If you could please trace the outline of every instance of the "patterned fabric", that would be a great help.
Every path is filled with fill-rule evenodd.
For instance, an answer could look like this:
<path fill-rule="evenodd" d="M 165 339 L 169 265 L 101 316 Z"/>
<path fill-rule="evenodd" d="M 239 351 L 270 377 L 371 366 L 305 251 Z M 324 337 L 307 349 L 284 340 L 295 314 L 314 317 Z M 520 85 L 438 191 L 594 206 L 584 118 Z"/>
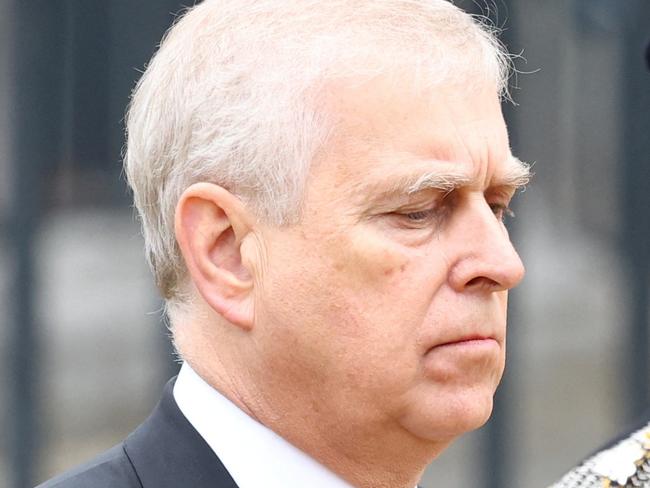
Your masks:
<path fill-rule="evenodd" d="M 650 488 L 650 423 L 643 428 L 635 432 L 609 449 L 603 450 L 587 460 L 578 467 L 568 473 L 558 482 L 549 488 L 598 488 L 639 487 Z"/>

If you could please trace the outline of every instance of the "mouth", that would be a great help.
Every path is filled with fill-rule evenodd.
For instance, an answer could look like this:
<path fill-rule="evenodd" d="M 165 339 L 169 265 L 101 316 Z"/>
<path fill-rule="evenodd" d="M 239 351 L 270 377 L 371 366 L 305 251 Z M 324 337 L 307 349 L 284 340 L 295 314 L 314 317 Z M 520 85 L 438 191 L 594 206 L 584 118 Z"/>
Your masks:
<path fill-rule="evenodd" d="M 470 335 L 446 342 L 437 344 L 430 348 L 428 352 L 435 350 L 457 348 L 477 348 L 475 349 L 499 347 L 498 341 L 492 336 Z"/>

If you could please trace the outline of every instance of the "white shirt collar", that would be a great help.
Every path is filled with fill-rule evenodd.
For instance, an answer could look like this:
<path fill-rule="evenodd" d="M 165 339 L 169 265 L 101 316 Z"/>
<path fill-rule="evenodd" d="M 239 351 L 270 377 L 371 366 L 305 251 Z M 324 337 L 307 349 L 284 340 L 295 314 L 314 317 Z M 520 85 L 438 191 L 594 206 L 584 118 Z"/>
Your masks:
<path fill-rule="evenodd" d="M 241 488 L 303 488 L 307 486 L 311 488 L 353 488 L 351 486 L 325 467 L 263 425 L 251 418 L 224 396 L 205 382 L 188 364 L 184 363 L 176 381 L 173 392 L 175 400 L 183 414 L 217 455 L 236 483 Z"/>

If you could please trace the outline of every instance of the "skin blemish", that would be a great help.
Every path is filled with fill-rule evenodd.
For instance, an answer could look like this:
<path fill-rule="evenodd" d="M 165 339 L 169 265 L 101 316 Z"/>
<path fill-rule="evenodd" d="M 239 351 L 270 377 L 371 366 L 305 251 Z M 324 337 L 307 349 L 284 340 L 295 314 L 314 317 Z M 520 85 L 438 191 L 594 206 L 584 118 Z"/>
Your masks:
<path fill-rule="evenodd" d="M 391 267 L 384 270 L 384 275 L 386 276 L 390 276 L 398 272 L 401 274 L 405 272 L 406 270 L 406 265 L 407 264 L 403 263 L 396 266 L 391 266 Z"/>
<path fill-rule="evenodd" d="M 356 270 L 355 279 L 365 283 L 373 283 L 377 285 L 391 281 L 401 274 L 406 270 L 408 258 L 400 248 L 380 235 L 366 229 L 356 233 L 350 241 L 347 256 L 350 268 Z"/>

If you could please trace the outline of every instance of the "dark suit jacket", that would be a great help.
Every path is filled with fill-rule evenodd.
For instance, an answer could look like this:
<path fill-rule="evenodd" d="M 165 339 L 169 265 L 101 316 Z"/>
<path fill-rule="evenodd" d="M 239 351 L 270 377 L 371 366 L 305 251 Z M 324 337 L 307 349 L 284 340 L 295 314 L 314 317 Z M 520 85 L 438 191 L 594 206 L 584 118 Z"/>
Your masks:
<path fill-rule="evenodd" d="M 84 465 L 42 484 L 37 488 L 238 488 L 221 462 L 208 445 L 179 410 L 172 393 L 174 380 L 170 380 L 166 386 L 161 400 L 149 418 L 121 443 Z"/>

